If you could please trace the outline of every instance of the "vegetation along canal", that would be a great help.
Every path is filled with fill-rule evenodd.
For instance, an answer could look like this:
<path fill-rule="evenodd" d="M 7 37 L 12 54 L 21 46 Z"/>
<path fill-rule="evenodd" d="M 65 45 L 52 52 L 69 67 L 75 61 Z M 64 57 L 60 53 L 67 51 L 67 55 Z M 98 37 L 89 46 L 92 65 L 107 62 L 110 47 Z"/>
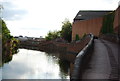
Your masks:
<path fill-rule="evenodd" d="M 4 64 L 2 68 L 2 79 L 67 79 L 71 78 L 69 76 L 69 62 L 65 61 L 66 60 L 61 60 L 59 57 L 60 54 L 56 53 L 55 54 L 53 53 L 49 53 L 33 50 L 23 49 L 19 49 L 19 52 L 17 54 L 13 55 L 12 61 L 9 62 Z"/>

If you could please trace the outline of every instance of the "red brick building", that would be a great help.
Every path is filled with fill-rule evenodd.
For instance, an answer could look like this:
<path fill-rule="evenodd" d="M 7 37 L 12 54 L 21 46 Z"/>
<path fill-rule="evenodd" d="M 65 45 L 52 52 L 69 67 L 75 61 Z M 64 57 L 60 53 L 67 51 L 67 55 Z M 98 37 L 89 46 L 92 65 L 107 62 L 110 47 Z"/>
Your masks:
<path fill-rule="evenodd" d="M 85 34 L 92 33 L 97 36 L 99 36 L 102 26 L 103 22 L 103 18 L 105 14 L 106 15 L 114 11 L 89 11 L 91 10 L 87 11 L 86 10 L 84 11 L 79 11 L 75 18 L 74 17 L 74 21 L 72 27 L 72 40 L 75 40 L 75 38 L 77 34 L 81 37 Z M 113 22 L 114 30 L 114 31 L 118 33 L 119 28 L 120 24 L 120 19 L 119 21 L 120 17 L 119 15 L 120 11 L 120 5 L 115 11 L 114 24 Z"/>

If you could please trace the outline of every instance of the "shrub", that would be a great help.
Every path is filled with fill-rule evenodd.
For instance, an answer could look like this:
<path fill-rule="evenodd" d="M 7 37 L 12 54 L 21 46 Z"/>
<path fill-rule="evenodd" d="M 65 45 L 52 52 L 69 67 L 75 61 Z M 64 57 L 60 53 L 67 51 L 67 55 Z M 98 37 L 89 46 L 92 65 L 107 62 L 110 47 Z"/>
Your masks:
<path fill-rule="evenodd" d="M 78 34 L 76 34 L 75 41 L 81 40 L 80 39 L 80 38 Z"/>

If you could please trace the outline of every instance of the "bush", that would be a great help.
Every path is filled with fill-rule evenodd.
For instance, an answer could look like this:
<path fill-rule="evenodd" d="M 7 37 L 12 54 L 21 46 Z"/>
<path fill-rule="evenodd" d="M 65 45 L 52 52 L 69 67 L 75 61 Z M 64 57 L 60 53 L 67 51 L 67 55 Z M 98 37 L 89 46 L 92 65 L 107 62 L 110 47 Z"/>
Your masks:
<path fill-rule="evenodd" d="M 80 38 L 78 34 L 76 34 L 75 41 L 81 40 L 80 39 Z"/>
<path fill-rule="evenodd" d="M 84 33 L 82 37 L 83 38 L 88 34 Z"/>

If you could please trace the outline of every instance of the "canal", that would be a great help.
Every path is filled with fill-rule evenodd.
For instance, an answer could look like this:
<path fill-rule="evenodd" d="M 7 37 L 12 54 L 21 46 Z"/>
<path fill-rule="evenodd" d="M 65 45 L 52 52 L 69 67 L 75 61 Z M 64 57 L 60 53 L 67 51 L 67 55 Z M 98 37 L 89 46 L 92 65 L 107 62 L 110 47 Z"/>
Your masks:
<path fill-rule="evenodd" d="M 3 67 L 1 67 L 2 69 L 2 79 L 68 79 L 70 78 L 69 74 L 70 70 L 69 62 L 68 62 L 64 60 L 62 60 L 59 58 L 60 54 L 58 53 L 49 53 L 33 50 L 23 49 L 19 49 L 19 52 L 17 54 L 13 55 L 12 61 L 8 62 L 10 63 L 5 63 Z"/>

